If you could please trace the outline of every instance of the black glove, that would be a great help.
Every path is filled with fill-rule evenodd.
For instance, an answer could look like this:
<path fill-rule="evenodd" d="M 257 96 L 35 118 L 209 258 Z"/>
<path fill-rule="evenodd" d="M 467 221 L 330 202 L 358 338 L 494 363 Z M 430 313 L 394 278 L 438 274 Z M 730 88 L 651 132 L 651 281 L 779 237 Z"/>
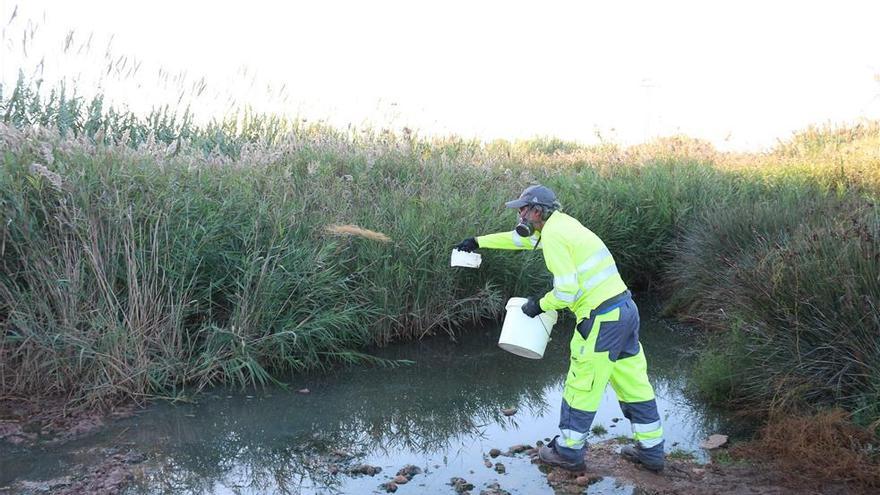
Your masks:
<path fill-rule="evenodd" d="M 457 250 L 465 252 L 472 252 L 479 248 L 479 246 L 475 238 L 471 237 L 464 240 L 455 247 Z"/>
<path fill-rule="evenodd" d="M 537 316 L 544 312 L 541 308 L 538 299 L 531 297 L 529 297 L 526 303 L 525 302 L 521 308 L 523 313 L 532 318 Z"/>

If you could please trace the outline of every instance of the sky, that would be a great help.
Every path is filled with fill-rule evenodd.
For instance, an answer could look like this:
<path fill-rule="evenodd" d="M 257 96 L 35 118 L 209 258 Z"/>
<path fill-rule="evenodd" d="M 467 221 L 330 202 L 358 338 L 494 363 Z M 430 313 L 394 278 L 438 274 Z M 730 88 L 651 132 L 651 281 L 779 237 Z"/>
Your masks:
<path fill-rule="evenodd" d="M 689 1 L 456 1 L 250 1 L 0 0 L 0 21 L 3 25 L 0 76 L 6 86 L 22 68 L 33 70 L 43 60 L 41 76 L 47 80 L 76 79 L 84 91 L 94 87 L 138 112 L 183 97 L 204 119 L 238 105 L 326 122 L 339 126 L 409 127 L 423 134 L 455 134 L 487 140 L 552 136 L 590 144 L 601 140 L 630 144 L 679 133 L 711 141 L 719 149 L 762 150 L 811 124 L 843 124 L 880 117 L 880 1 Z M 106 71 L 107 60 L 128 57 L 123 71 Z M 204 77 L 207 89 L 195 98 L 194 84 Z M 129 73 L 136 59 L 140 63 L 137 73 Z"/>

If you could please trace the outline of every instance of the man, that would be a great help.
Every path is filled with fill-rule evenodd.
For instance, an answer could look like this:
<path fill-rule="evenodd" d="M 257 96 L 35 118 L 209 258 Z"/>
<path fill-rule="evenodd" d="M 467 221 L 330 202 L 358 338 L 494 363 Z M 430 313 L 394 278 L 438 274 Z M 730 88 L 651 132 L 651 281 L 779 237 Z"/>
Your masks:
<path fill-rule="evenodd" d="M 463 240 L 456 249 L 471 252 L 478 248 L 503 249 L 542 249 L 546 265 L 554 277 L 553 289 L 539 299 L 530 297 L 521 309 L 527 316 L 534 317 L 548 310 L 570 308 L 577 316 L 577 325 L 570 344 L 571 362 L 564 386 L 559 425 L 562 434 L 538 451 L 542 462 L 576 471 L 585 469 L 586 438 L 609 380 L 617 395 L 624 416 L 631 421 L 636 445 L 623 447 L 620 455 L 657 473 L 664 468 L 663 434 L 653 389 L 648 379 L 646 360 L 638 338 L 640 320 L 637 307 L 618 272 L 613 257 L 600 238 L 573 218 L 563 213 L 554 191 L 540 184 L 526 187 L 518 199 L 507 202 L 506 207 L 519 209 L 519 222 L 514 231 L 486 235 Z"/>

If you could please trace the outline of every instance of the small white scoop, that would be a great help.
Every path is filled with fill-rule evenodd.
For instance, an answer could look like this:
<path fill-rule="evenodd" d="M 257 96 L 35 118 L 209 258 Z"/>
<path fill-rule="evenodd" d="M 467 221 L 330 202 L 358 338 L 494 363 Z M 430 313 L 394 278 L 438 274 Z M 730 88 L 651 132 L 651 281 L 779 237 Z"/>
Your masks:
<path fill-rule="evenodd" d="M 477 253 L 460 251 L 454 248 L 451 255 L 451 266 L 457 266 L 473 268 L 478 268 L 481 263 L 481 255 Z"/>

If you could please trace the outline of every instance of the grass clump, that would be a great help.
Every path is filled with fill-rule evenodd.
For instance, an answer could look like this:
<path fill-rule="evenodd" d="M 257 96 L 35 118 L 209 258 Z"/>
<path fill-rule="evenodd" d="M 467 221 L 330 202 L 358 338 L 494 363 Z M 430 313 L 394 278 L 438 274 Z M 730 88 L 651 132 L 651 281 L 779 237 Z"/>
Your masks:
<path fill-rule="evenodd" d="M 667 459 L 682 461 L 691 461 L 695 460 L 695 456 L 692 452 L 686 451 L 682 449 L 676 448 L 666 454 Z"/>
<path fill-rule="evenodd" d="M 598 425 L 594 425 L 591 429 L 592 434 L 598 436 L 604 435 L 608 432 L 607 428 L 600 424 L 596 424 Z"/>
<path fill-rule="evenodd" d="M 736 453 L 772 463 L 791 480 L 809 483 L 816 478 L 842 481 L 863 488 L 880 488 L 880 458 L 878 454 L 878 438 L 874 433 L 854 424 L 849 414 L 839 409 L 832 409 L 809 415 L 790 415 L 774 417 L 761 430 L 754 441 L 736 446 Z"/>
<path fill-rule="evenodd" d="M 880 253 L 874 240 L 880 233 L 880 217 L 870 200 L 821 196 L 810 190 L 806 194 L 779 197 L 771 203 L 739 204 L 707 216 L 683 238 L 669 278 L 676 294 L 672 302 L 688 317 L 719 329 L 734 328 L 706 350 L 698 368 L 697 382 L 709 395 L 728 396 L 732 394 L 764 410 L 840 405 L 860 415 L 876 417 L 871 405 L 880 400 L 873 376 L 880 363 L 880 350 L 876 337 L 880 329 L 876 301 L 880 300 Z"/>

